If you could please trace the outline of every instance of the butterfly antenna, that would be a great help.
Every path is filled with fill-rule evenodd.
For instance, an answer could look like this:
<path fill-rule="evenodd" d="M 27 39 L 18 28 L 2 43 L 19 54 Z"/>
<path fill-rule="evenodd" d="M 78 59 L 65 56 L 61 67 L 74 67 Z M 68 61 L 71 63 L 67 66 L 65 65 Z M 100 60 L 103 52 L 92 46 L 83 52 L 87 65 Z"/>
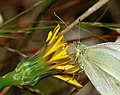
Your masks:
<path fill-rule="evenodd" d="M 54 15 L 66 26 L 67 27 L 69 26 L 64 22 L 66 21 L 63 21 L 54 11 Z M 72 29 L 71 31 L 73 32 Z"/>
<path fill-rule="evenodd" d="M 66 21 L 63 21 L 54 11 L 54 15 L 64 24 L 65 24 L 66 28 L 67 27 L 69 26 L 64 22 Z"/>
<path fill-rule="evenodd" d="M 79 44 L 81 42 L 80 39 L 81 34 L 80 27 L 80 18 L 79 21 Z"/>
<path fill-rule="evenodd" d="M 65 23 L 65 21 L 64 21 L 54 12 L 54 14 L 62 23 L 65 24 L 66 27 L 68 27 L 68 25 Z M 75 63 L 77 61 L 78 55 L 79 52 L 77 52 L 76 57 L 75 57 L 75 60 L 72 62 Z M 80 36 L 79 36 L 79 41 L 78 42 L 80 42 Z M 71 29 L 72 33 L 74 33 Z M 80 25 L 79 25 L 79 28 L 80 28 Z M 80 31 L 79 31 L 79 34 L 80 34 Z M 78 51 L 78 49 L 75 50 Z M 79 24 L 80 24 L 80 23 Z M 80 29 L 79 30 L 80 30 Z M 74 45 L 74 44 L 73 44 Z"/>

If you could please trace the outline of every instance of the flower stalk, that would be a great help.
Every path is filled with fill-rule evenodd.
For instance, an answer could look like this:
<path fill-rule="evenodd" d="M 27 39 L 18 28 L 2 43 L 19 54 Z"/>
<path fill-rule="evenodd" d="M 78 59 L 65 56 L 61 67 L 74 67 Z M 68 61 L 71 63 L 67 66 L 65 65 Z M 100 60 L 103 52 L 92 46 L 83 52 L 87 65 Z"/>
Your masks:
<path fill-rule="evenodd" d="M 20 85 L 22 86 L 27 85 L 33 86 L 40 80 L 46 77 L 51 76 L 55 77 L 62 80 L 79 87 L 83 87 L 74 79 L 73 78 L 76 72 L 79 71 L 80 67 L 75 65 L 76 64 L 70 64 L 71 60 L 71 58 L 69 54 L 67 53 L 68 45 L 64 38 L 63 34 L 59 33 L 58 33 L 60 29 L 60 25 L 57 25 L 57 26 L 52 33 L 52 31 L 50 31 L 47 38 L 46 43 L 37 55 L 33 57 L 22 60 L 13 71 L 3 76 L 0 80 L 0 89 L 1 89 L 7 86 Z"/>

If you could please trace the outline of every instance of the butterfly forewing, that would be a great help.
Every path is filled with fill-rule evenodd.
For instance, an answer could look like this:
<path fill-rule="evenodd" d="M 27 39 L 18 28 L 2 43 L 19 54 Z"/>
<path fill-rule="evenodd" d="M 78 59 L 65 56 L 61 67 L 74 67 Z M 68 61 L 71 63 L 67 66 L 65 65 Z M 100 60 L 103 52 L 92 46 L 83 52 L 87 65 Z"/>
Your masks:
<path fill-rule="evenodd" d="M 85 72 L 97 90 L 103 95 L 120 95 L 120 44 L 118 43 L 110 42 L 112 43 L 105 43 L 92 46 L 86 48 L 81 52 L 83 53 L 80 53 L 79 59 L 83 64 L 83 65 Z"/>

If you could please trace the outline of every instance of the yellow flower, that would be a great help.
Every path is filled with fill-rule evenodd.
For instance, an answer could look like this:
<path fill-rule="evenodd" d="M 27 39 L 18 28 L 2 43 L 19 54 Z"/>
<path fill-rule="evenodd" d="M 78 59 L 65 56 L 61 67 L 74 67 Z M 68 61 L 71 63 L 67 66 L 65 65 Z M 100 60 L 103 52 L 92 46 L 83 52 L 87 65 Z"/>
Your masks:
<path fill-rule="evenodd" d="M 49 32 L 46 42 L 46 47 L 43 58 L 45 59 L 49 59 L 47 61 L 48 64 L 51 64 L 52 69 L 54 69 L 62 71 L 62 73 L 52 76 L 62 80 L 67 82 L 68 83 L 72 84 L 79 87 L 82 87 L 74 78 L 75 73 L 80 69 L 79 66 L 74 65 L 76 64 L 70 64 L 71 59 L 69 54 L 67 53 L 68 45 L 66 41 L 65 42 L 63 34 L 59 33 L 58 33 L 60 29 L 60 25 L 58 24 L 56 28 L 55 28 L 53 32 L 51 31 Z"/>
<path fill-rule="evenodd" d="M 4 88 L 5 86 L 20 85 L 29 85 L 33 86 L 40 80 L 48 76 L 52 76 L 67 82 L 68 83 L 72 84 L 79 87 L 82 87 L 74 78 L 75 73 L 78 71 L 79 71 L 80 67 L 75 65 L 76 64 L 71 64 L 71 58 L 69 54 L 67 53 L 68 45 L 66 41 L 64 41 L 64 37 L 63 34 L 59 33 L 58 32 L 60 28 L 60 25 L 59 25 L 54 29 L 53 33 L 51 30 L 49 33 L 47 38 L 46 43 L 43 47 L 41 51 L 36 56 L 25 59 L 21 61 L 13 71 L 7 74 L 0 79 L 0 89 Z"/>

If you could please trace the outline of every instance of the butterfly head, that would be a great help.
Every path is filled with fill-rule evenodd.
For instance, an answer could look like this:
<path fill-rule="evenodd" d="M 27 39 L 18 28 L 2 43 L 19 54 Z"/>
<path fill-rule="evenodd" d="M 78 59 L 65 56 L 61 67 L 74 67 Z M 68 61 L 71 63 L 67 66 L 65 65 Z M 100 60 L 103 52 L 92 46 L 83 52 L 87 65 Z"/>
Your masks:
<path fill-rule="evenodd" d="M 74 46 L 75 44 L 75 48 L 76 58 L 74 59 L 78 59 L 82 52 L 86 46 L 80 42 L 75 42 Z"/>
<path fill-rule="evenodd" d="M 85 45 L 80 42 L 76 42 L 75 45 L 75 47 L 78 51 L 79 49 L 79 53 L 80 52 L 87 46 Z"/>

